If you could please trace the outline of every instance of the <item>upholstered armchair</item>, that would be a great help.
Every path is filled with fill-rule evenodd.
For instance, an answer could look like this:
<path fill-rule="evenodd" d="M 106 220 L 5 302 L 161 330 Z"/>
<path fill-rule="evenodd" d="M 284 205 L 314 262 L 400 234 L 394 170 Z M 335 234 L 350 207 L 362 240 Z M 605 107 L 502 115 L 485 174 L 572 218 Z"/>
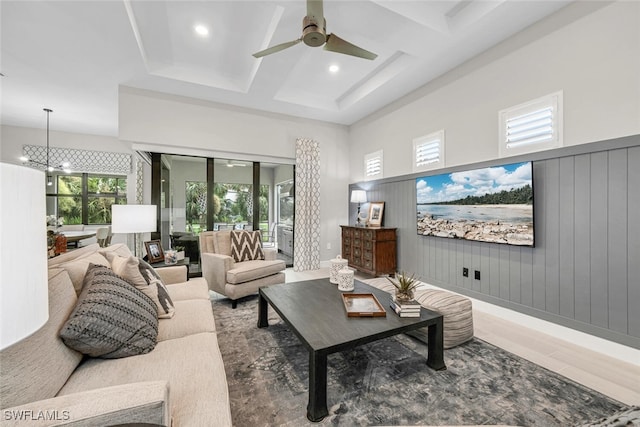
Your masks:
<path fill-rule="evenodd" d="M 252 232 L 240 230 L 226 230 L 222 231 L 209 231 L 200 233 L 200 244 L 202 273 L 208 284 L 209 289 L 225 296 L 232 300 L 232 308 L 236 308 L 238 299 L 257 292 L 260 287 L 285 282 L 285 276 L 283 271 L 286 267 L 285 262 L 277 259 L 277 250 L 270 248 L 261 248 L 265 259 L 251 259 L 239 261 L 236 259 L 246 259 L 249 252 L 254 253 L 246 245 L 240 250 L 237 237 L 232 245 L 231 233 L 247 233 L 241 236 L 252 236 L 257 237 L 257 244 L 260 245 L 260 231 Z M 238 258 L 238 251 L 242 251 L 243 256 Z"/>

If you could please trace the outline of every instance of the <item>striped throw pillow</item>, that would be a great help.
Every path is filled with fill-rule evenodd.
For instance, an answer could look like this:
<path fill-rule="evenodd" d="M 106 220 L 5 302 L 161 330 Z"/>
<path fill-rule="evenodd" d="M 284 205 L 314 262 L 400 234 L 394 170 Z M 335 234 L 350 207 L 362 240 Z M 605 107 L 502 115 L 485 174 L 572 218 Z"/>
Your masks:
<path fill-rule="evenodd" d="M 60 332 L 60 337 L 67 346 L 92 357 L 111 358 L 118 358 L 147 353 L 154 349 L 157 341 L 158 328 L 157 307 L 151 299 L 115 273 L 107 267 L 91 265 L 85 277 L 83 289 L 72 312 Z"/>
<path fill-rule="evenodd" d="M 232 230 L 231 233 L 231 255 L 237 263 L 238 262 L 253 260 L 261 260 L 265 259 L 261 241 L 261 231 Z"/>

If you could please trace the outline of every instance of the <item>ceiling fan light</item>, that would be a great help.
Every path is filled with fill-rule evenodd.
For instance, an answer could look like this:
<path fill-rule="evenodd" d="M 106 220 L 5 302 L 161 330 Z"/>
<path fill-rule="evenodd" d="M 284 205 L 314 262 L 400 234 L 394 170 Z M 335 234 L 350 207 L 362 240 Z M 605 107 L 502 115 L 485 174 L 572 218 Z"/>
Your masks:
<path fill-rule="evenodd" d="M 208 36 L 209 32 L 208 28 L 205 26 L 201 24 L 199 24 L 194 26 L 194 31 L 200 36 L 204 37 Z"/>

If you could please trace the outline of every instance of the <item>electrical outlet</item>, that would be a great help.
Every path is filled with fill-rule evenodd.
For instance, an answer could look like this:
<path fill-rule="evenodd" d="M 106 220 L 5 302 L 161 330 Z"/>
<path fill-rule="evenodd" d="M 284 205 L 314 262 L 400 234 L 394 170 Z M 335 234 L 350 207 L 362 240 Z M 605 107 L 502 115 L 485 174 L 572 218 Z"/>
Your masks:
<path fill-rule="evenodd" d="M 331 243 L 327 243 L 327 250 L 331 250 Z"/>
<path fill-rule="evenodd" d="M 463 273 L 462 273 L 464 277 L 468 277 L 469 275 L 469 269 L 467 268 L 463 268 Z"/>
<path fill-rule="evenodd" d="M 481 277 L 480 272 L 479 270 L 475 270 L 474 272 L 474 276 L 475 280 L 480 280 Z"/>

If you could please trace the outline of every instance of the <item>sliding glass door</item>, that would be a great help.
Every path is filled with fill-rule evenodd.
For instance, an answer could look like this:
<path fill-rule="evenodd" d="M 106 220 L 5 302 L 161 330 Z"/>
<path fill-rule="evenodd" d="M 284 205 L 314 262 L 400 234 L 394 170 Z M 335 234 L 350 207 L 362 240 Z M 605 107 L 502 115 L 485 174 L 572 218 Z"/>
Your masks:
<path fill-rule="evenodd" d="M 229 159 L 217 159 L 152 153 L 152 203 L 160 205 L 160 231 L 153 239 L 161 239 L 163 247 L 183 250 L 190 263 L 189 271 L 192 276 L 200 272 L 199 234 L 207 230 L 227 230 L 234 229 L 261 230 L 264 246 L 278 249 L 278 255 L 291 267 L 293 256 L 293 230 L 294 226 L 293 203 L 293 166 L 270 163 L 262 163 Z"/>

